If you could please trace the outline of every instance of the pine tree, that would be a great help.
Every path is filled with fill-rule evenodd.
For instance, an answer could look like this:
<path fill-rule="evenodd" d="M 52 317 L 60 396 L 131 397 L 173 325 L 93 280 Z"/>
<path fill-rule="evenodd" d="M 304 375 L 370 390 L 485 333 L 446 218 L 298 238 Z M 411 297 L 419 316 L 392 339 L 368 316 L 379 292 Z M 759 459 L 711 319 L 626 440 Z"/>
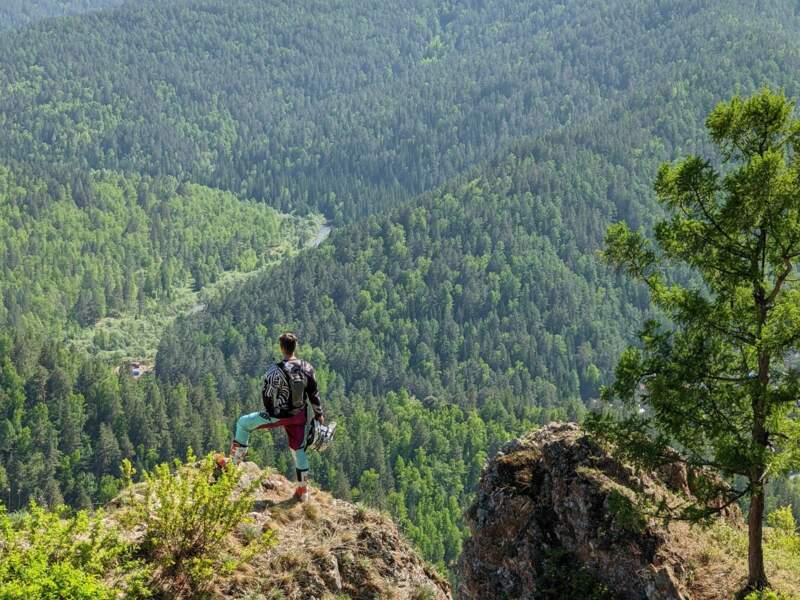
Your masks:
<path fill-rule="evenodd" d="M 104 423 L 100 427 L 99 437 L 95 445 L 95 472 L 98 476 L 114 472 L 122 457 L 119 444 L 111 427 Z"/>
<path fill-rule="evenodd" d="M 694 156 L 661 167 L 654 187 L 669 218 L 656 225 L 657 251 L 640 235 L 621 223 L 609 227 L 605 258 L 647 284 L 653 302 L 672 320 L 672 327 L 648 321 L 640 337 L 642 346 L 625 351 L 616 369 L 616 382 L 602 393 L 607 401 L 621 401 L 629 410 L 623 417 L 597 416 L 590 420 L 591 429 L 611 440 L 629 457 L 649 464 L 682 459 L 698 475 L 693 486 L 699 501 L 687 506 L 658 508 L 697 521 L 741 498 L 749 497 L 749 589 L 767 588 L 762 541 L 766 481 L 800 467 L 799 376 L 788 364 L 800 341 L 800 288 L 796 263 L 800 255 L 800 121 L 792 116 L 793 105 L 784 95 L 765 90 L 749 98 L 720 103 L 707 118 L 706 126 L 722 157 L 720 170 L 709 160 Z M 668 267 L 688 266 L 699 279 L 693 284 L 669 284 Z M 737 490 L 720 480 L 702 476 L 704 468 L 714 468 L 731 482 L 736 476 L 746 483 Z M 666 450 L 667 443 L 678 447 L 678 457 Z"/>

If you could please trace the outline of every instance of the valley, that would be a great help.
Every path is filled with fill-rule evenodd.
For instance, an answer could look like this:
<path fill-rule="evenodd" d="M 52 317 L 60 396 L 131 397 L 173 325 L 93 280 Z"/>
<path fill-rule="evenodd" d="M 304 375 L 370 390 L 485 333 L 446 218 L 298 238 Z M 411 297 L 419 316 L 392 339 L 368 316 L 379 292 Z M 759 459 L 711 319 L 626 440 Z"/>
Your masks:
<path fill-rule="evenodd" d="M 470 529 L 463 511 L 476 500 L 483 470 L 507 442 L 555 421 L 585 423 L 596 415 L 650 414 L 607 403 L 630 347 L 640 347 L 643 328 L 670 315 L 647 286 L 603 259 L 609 228 L 620 222 L 652 242 L 675 205 L 661 203 L 657 183 L 661 166 L 697 153 L 717 168 L 742 149 L 720 149 L 706 125 L 718 103 L 771 90 L 785 94 L 796 109 L 800 86 L 800 10 L 795 2 L 717 3 L 694 0 L 483 1 L 413 0 L 402 4 L 272 0 L 13 0 L 0 8 L 0 499 L 11 513 L 37 504 L 91 510 L 111 502 L 131 483 L 120 467 L 128 463 L 140 476 L 176 459 L 228 450 L 237 417 L 260 410 L 263 371 L 279 357 L 278 335 L 291 329 L 300 338 L 299 355 L 314 365 L 327 416 L 338 423 L 336 442 L 324 453 L 309 453 L 313 484 L 338 498 L 385 512 L 419 553 L 458 589 L 458 566 Z M 247 459 L 293 478 L 294 466 L 284 433 L 255 432 Z M 800 519 L 800 478 L 767 477 L 764 522 L 785 507 Z M 700 298 L 709 290 L 691 261 L 668 268 L 664 285 L 695 285 Z M 790 339 L 795 314 L 787 307 L 779 324 L 765 330 Z M 786 257 L 789 294 L 797 294 L 795 257 Z M 789 173 L 780 192 L 793 203 L 795 184 Z M 770 560 L 788 564 L 785 544 Z"/>

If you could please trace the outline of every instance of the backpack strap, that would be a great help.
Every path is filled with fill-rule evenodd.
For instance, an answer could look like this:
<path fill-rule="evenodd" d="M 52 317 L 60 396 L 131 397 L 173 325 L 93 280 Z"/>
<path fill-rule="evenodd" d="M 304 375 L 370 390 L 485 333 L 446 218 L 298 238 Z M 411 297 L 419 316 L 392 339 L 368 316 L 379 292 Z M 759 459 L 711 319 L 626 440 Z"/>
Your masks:
<path fill-rule="evenodd" d="M 283 360 L 275 363 L 283 375 L 286 380 L 287 384 L 290 384 L 289 372 L 284 365 L 288 362 Z M 304 360 L 300 359 L 299 364 L 300 367 L 306 377 L 308 376 L 308 363 Z"/>
<path fill-rule="evenodd" d="M 285 381 L 287 385 L 290 385 L 289 373 L 288 372 L 284 365 L 284 361 L 279 361 L 275 363 L 275 364 L 283 376 Z"/>

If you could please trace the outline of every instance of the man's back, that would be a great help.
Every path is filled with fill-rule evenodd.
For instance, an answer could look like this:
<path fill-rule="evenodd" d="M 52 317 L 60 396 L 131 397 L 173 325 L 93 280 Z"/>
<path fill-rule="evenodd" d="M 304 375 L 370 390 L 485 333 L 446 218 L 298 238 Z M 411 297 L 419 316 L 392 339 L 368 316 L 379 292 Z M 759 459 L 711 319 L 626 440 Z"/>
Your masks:
<path fill-rule="evenodd" d="M 270 365 L 265 374 L 262 395 L 266 412 L 270 415 L 277 418 L 287 418 L 306 410 L 306 399 L 310 400 L 315 414 L 322 414 L 321 402 L 313 367 L 309 362 L 293 357 Z M 292 384 L 301 378 L 304 380 L 304 390 L 300 401 L 293 401 Z"/>

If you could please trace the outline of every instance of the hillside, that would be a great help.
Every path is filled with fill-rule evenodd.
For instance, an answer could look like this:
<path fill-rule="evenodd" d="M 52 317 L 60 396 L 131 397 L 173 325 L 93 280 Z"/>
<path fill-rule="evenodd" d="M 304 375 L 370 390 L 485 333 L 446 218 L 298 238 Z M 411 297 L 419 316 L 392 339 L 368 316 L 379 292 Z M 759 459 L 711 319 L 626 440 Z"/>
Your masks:
<path fill-rule="evenodd" d="M 186 286 L 196 291 L 216 282 L 227 272 L 251 272 L 300 248 L 314 233 L 315 221 L 279 213 L 261 204 L 243 201 L 230 193 L 189 184 L 182 184 L 171 178 L 154 178 L 108 172 L 62 174 L 55 170 L 46 175 L 34 175 L 23 169 L 0 168 L 0 254 L 4 259 L 0 268 L 0 327 L 11 328 L 19 335 L 63 337 L 75 335 L 77 328 L 91 328 L 103 317 L 130 314 L 142 319 L 170 304 L 178 290 Z M 90 338 L 90 343 L 105 351 L 119 345 L 120 339 Z"/>
<path fill-rule="evenodd" d="M 342 424 L 335 448 L 311 460 L 315 478 L 335 495 L 386 509 L 427 559 L 445 571 L 457 564 L 466 530 L 461 509 L 472 501 L 481 467 L 503 441 L 549 420 L 578 420 L 608 380 L 619 353 L 649 313 L 644 292 L 600 265 L 596 255 L 608 223 L 621 219 L 647 231 L 657 215 L 651 189 L 658 164 L 704 146 L 703 118 L 717 101 L 767 85 L 798 94 L 800 16 L 795 2 L 757 4 L 615 0 L 567 2 L 413 0 L 400 6 L 373 2 L 265 2 L 258 0 L 148 0 L 72 18 L 49 20 L 0 36 L 0 156 L 7 186 L 0 199 L 3 254 L 0 316 L 0 497 L 14 510 L 31 500 L 85 507 L 110 500 L 121 490 L 119 461 L 128 457 L 140 471 L 188 452 L 227 448 L 236 416 L 259 409 L 259 380 L 281 329 L 296 328 L 302 339 L 301 354 L 316 364 L 328 410 Z M 156 376 L 136 380 L 104 359 L 126 357 L 130 321 L 156 304 L 145 345 L 160 339 Z M 322 210 L 337 226 L 329 241 L 265 272 L 275 249 L 295 248 L 310 210 Z M 253 459 L 289 472 L 284 436 L 262 432 L 253 440 Z M 199 287 L 226 281 L 231 272 L 259 273 L 215 298 L 185 302 Z M 159 327 L 184 311 L 191 313 L 161 338 Z M 785 482 L 784 496 L 798 498 L 797 484 Z M 62 342 L 81 326 L 74 346 Z M 296 224 L 288 238 L 277 224 Z"/>
<path fill-rule="evenodd" d="M 649 40 L 675 33 L 684 44 L 696 43 L 701 28 L 714 27 L 715 35 L 705 37 L 715 48 L 688 61 L 660 62 L 656 74 L 645 74 L 625 100 L 611 101 L 559 131 L 513 144 L 506 153 L 418 200 L 340 231 L 327 248 L 271 272 L 187 324 L 162 350 L 160 378 L 171 381 L 210 372 L 219 380 L 227 371 L 255 375 L 265 360 L 262 328 L 291 323 L 310 333 L 307 341 L 323 350 L 335 371 L 345 378 L 347 389 L 377 393 L 404 387 L 422 397 L 442 390 L 441 376 L 454 371 L 455 394 L 474 395 L 482 365 L 469 371 L 463 364 L 490 355 L 488 330 L 520 333 L 519 345 L 511 350 L 511 366 L 521 361 L 525 383 L 535 379 L 532 354 L 543 354 L 548 364 L 540 377 L 558 385 L 564 397 L 589 399 L 611 363 L 620 337 L 619 315 L 632 318 L 622 329 L 628 329 L 641 316 L 624 304 L 643 309 L 635 295 L 603 302 L 604 315 L 591 314 L 599 300 L 588 298 L 588 288 L 618 288 L 618 283 L 600 272 L 592 254 L 599 246 L 608 223 L 619 218 L 646 229 L 653 217 L 652 178 L 659 163 L 704 143 L 702 117 L 724 89 L 751 89 L 764 84 L 794 90 L 799 48 L 786 34 L 794 22 L 789 13 L 783 26 L 766 14 L 747 22 L 737 14 L 692 14 L 692 19 L 658 22 L 665 15 L 651 7 L 634 17 L 651 25 Z M 601 361 L 584 373 L 573 366 L 553 363 L 574 360 L 583 341 L 590 343 Z M 359 335 L 366 354 L 375 358 L 365 367 L 347 363 L 349 350 L 341 344 L 353 335 Z M 527 341 L 542 335 L 542 322 L 548 332 L 566 338 L 565 351 L 552 351 L 545 340 Z M 437 333 L 447 330 L 450 349 L 434 349 Z M 583 324 L 565 324 L 566 312 L 576 312 Z M 276 302 L 287 288 L 296 302 Z M 586 331 L 613 322 L 614 332 Z M 712 68 L 712 62 L 732 65 L 729 71 Z M 195 348 L 194 329 L 205 333 Z M 490 374 L 497 371 L 497 361 L 487 361 Z M 234 362 L 234 369 L 225 368 L 225 359 Z M 450 297 L 459 306 L 447 309 Z M 489 318 L 499 309 L 497 324 Z M 575 290 L 585 283 L 591 283 L 583 292 Z M 412 355 L 409 340 L 418 342 Z"/>
<path fill-rule="evenodd" d="M 679 94 L 683 85 L 715 81 L 704 101 L 770 82 L 781 86 L 796 60 L 797 6 L 785 0 L 770 7 L 707 5 L 690 0 L 676 2 L 617 0 L 558 4 L 512 0 L 459 3 L 424 0 L 403 3 L 402 11 L 385 3 L 261 2 L 254 0 L 145 0 L 77 19 L 50 21 L 0 39 L 0 117 L 6 124 L 0 131 L 0 160 L 24 160 L 46 168 L 57 164 L 80 170 L 102 168 L 176 177 L 266 201 L 277 208 L 313 207 L 340 221 L 383 209 L 447 181 L 471 165 L 482 163 L 516 140 L 571 124 L 615 102 L 668 83 Z"/>
<path fill-rule="evenodd" d="M 516 145 L 509 154 L 401 207 L 337 231 L 318 251 L 287 262 L 211 305 L 209 312 L 181 321 L 164 338 L 157 357 L 156 372 L 161 381 L 171 385 L 212 375 L 221 396 L 235 389 L 245 411 L 258 408 L 258 378 L 274 352 L 271 341 L 283 327 L 296 329 L 306 344 L 302 351 L 323 371 L 331 411 L 345 416 L 348 435 L 322 464 L 322 482 L 343 495 L 370 487 L 370 497 L 416 530 L 428 516 L 414 508 L 419 496 L 411 477 L 427 482 L 423 487 L 446 518 L 418 537 L 430 560 L 447 564 L 460 553 L 463 521 L 447 502 L 457 480 L 458 504 L 468 504 L 474 489 L 474 459 L 492 452 L 504 435 L 518 435 L 531 425 L 555 419 L 578 420 L 610 376 L 619 353 L 649 313 L 641 290 L 611 274 L 596 258 L 607 224 L 620 218 L 647 230 L 655 216 L 650 183 L 659 163 L 686 149 L 686 143 L 703 145 L 699 131 L 705 99 L 717 83 L 713 79 L 680 89 L 657 87 L 564 130 Z M 486 425 L 467 446 L 434 435 L 444 407 L 460 413 L 459 425 L 478 419 Z M 414 438 L 433 442 L 436 450 L 420 454 L 400 436 L 395 422 L 409 418 L 390 394 L 416 395 L 423 409 L 412 411 Z M 387 459 L 373 458 L 371 447 L 390 452 Z M 375 481 L 364 481 L 364 465 L 375 471 Z"/>
<path fill-rule="evenodd" d="M 76 15 L 82 13 L 122 4 L 123 0 L 4 0 L 0 9 L 0 31 L 7 29 L 18 28 L 43 19 L 68 15 Z"/>
<path fill-rule="evenodd" d="M 213 460 L 207 458 L 187 465 L 158 467 L 141 482 L 127 487 L 101 510 L 73 515 L 63 510 L 51 514 L 33 505 L 27 513 L 10 517 L 0 508 L 4 542 L 0 548 L 0 596 L 8 598 L 69 598 L 73 600 L 97 600 L 159 598 L 177 600 L 263 598 L 290 600 L 333 599 L 370 600 L 451 600 L 450 585 L 417 555 L 386 515 L 335 498 L 314 488 L 311 502 L 303 504 L 293 499 L 294 485 L 278 474 L 261 471 L 254 463 L 245 463 L 235 472 L 213 474 Z"/>
<path fill-rule="evenodd" d="M 238 595 L 256 590 L 277 596 L 280 591 L 285 599 L 342 596 L 356 600 L 379 599 L 446 600 L 450 598 L 450 587 L 443 578 L 424 562 L 403 538 L 392 521 L 384 515 L 335 498 L 323 491 L 313 489 L 312 504 L 302 505 L 291 500 L 295 485 L 280 475 L 269 475 L 255 495 L 255 509 L 252 526 L 275 532 L 277 543 L 270 552 L 252 561 L 250 573 L 237 578 L 226 595 Z M 245 463 L 243 480 L 261 474 L 254 463 Z"/>
<path fill-rule="evenodd" d="M 257 375 L 272 352 L 263 345 L 264 335 L 285 326 L 296 327 L 311 345 L 320 348 L 332 370 L 343 379 L 344 391 L 379 394 L 406 388 L 414 395 L 456 398 L 460 406 L 477 406 L 504 388 L 514 392 L 503 397 L 507 410 L 524 389 L 528 399 L 547 394 L 546 385 L 556 385 L 561 399 L 590 401 L 607 378 L 623 341 L 631 338 L 646 309 L 641 292 L 612 276 L 595 260 L 608 224 L 619 219 L 648 231 L 656 214 L 651 182 L 660 163 L 707 143 L 701 122 L 720 90 L 765 85 L 799 90 L 793 65 L 800 65 L 800 46 L 778 32 L 767 33 L 764 21 L 742 22 L 731 16 L 723 25 L 702 15 L 677 25 L 688 44 L 701 26 L 721 28 L 712 43 L 724 46 L 687 61 L 659 65 L 657 82 L 643 87 L 552 132 L 515 142 L 503 153 L 426 194 L 339 230 L 322 249 L 283 265 L 215 303 L 207 313 L 181 323 L 162 345 L 158 365 L 159 378 L 171 382 L 212 373 L 218 383 L 233 374 Z M 713 68 L 712 61 L 736 65 L 731 72 Z M 665 36 L 675 31 L 662 28 L 653 31 Z M 780 65 L 771 56 L 782 55 Z M 636 18 L 657 18 L 649 13 Z"/>
<path fill-rule="evenodd" d="M 707 529 L 678 521 L 667 524 L 650 517 L 638 494 L 644 493 L 654 504 L 664 497 L 671 505 L 691 495 L 692 475 L 679 465 L 665 465 L 658 473 L 642 473 L 617 461 L 573 424 L 553 424 L 504 445 L 485 468 L 474 505 L 467 511 L 472 536 L 467 540 L 459 568 L 460 598 L 551 599 L 567 597 L 630 600 L 646 597 L 651 600 L 726 600 L 734 597 L 746 579 L 746 527 L 738 507 L 731 507 Z M 793 554 L 800 544 L 793 520 L 783 529 L 775 519 L 767 535 L 768 566 L 773 586 L 787 598 L 800 597 L 800 565 Z"/>

